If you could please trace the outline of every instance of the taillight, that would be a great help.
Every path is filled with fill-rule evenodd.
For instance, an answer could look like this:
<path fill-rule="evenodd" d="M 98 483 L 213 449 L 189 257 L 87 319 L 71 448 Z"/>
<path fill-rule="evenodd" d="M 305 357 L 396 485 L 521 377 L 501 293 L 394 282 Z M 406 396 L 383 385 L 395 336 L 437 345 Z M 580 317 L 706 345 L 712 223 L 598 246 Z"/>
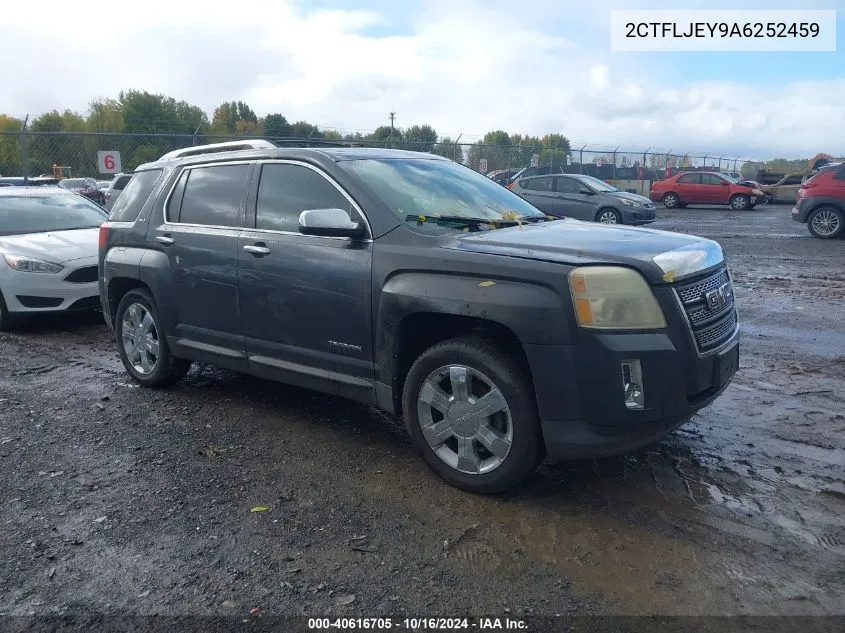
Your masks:
<path fill-rule="evenodd" d="M 98 246 L 101 250 L 105 245 L 107 241 L 109 226 L 105 223 L 100 226 L 99 230 L 98 241 Z"/>

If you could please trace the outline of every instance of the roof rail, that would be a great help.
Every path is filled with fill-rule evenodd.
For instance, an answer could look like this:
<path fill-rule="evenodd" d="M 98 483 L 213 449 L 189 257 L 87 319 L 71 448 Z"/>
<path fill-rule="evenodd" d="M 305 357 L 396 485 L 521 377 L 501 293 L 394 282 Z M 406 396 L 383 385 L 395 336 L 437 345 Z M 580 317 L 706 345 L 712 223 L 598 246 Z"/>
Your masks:
<path fill-rule="evenodd" d="M 189 147 L 172 151 L 165 154 L 158 159 L 159 161 L 168 160 L 189 156 L 211 153 L 235 151 L 255 149 L 268 149 L 277 147 L 273 143 L 262 139 L 251 139 L 253 140 L 234 141 L 202 145 Z"/>

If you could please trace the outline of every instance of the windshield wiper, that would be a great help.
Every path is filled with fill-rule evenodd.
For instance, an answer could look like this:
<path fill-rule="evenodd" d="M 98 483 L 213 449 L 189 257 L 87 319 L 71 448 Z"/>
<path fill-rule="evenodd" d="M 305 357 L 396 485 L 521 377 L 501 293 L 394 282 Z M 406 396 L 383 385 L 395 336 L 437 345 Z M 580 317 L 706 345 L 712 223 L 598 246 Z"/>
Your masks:
<path fill-rule="evenodd" d="M 488 225 L 492 228 L 499 228 L 517 226 L 524 223 L 532 223 L 549 221 L 559 219 L 551 216 L 520 216 L 516 219 L 497 219 L 444 215 L 419 215 L 407 214 L 406 221 L 411 223 L 415 222 L 420 224 L 429 222 L 438 223 L 456 223 L 472 227 L 478 229 L 483 225 Z"/>

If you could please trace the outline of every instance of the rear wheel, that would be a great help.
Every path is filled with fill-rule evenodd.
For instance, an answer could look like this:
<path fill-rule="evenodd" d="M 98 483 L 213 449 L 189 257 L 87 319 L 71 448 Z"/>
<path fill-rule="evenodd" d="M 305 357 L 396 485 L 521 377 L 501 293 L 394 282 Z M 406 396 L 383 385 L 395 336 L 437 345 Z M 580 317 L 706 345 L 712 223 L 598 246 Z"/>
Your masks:
<path fill-rule="evenodd" d="M 841 235 L 845 229 L 845 215 L 838 209 L 831 207 L 821 207 L 811 213 L 808 219 L 807 224 L 810 234 L 814 237 L 822 239 L 832 239 Z"/>
<path fill-rule="evenodd" d="M 170 384 L 182 378 L 192 366 L 190 361 L 173 357 L 162 328 L 154 301 L 149 292 L 143 289 L 135 289 L 128 292 L 122 299 L 116 312 L 115 325 L 120 357 L 125 367 L 134 380 L 143 386 L 154 387 Z"/>
<path fill-rule="evenodd" d="M 608 224 L 621 224 L 623 223 L 621 215 L 618 211 L 612 208 L 605 208 L 598 211 L 595 218 L 596 222 Z"/>
<path fill-rule="evenodd" d="M 670 209 L 679 207 L 680 201 L 677 194 L 671 192 L 665 194 L 662 199 L 662 202 L 665 207 Z"/>
<path fill-rule="evenodd" d="M 540 463 L 544 454 L 538 414 L 531 380 L 515 359 L 502 352 L 501 346 L 483 338 L 469 337 L 448 340 L 430 348 L 420 356 L 409 371 L 403 391 L 403 407 L 406 426 L 429 466 L 443 479 L 455 486 L 471 492 L 486 494 L 498 493 L 518 484 Z"/>
<path fill-rule="evenodd" d="M 739 194 L 732 196 L 729 202 L 732 209 L 737 210 L 745 210 L 750 208 L 750 198 L 743 194 Z"/>

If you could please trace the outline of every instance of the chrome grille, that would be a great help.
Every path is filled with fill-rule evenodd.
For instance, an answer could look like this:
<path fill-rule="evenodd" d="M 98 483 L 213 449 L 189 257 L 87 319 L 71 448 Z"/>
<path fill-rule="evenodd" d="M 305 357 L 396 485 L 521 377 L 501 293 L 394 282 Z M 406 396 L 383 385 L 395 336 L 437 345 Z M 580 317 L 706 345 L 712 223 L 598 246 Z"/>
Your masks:
<path fill-rule="evenodd" d="M 690 285 L 680 286 L 677 290 L 682 302 L 686 304 L 692 303 L 699 299 L 703 299 L 703 294 L 711 290 L 715 289 L 728 282 L 727 270 L 723 270 L 710 277 L 700 281 L 694 282 Z"/>
<path fill-rule="evenodd" d="M 695 337 L 700 349 L 704 350 L 716 347 L 729 337 L 733 332 L 737 323 L 736 312 L 732 311 L 728 318 L 720 321 L 714 325 L 696 332 Z"/>
<path fill-rule="evenodd" d="M 709 307 L 705 294 L 726 284 L 730 284 L 730 278 L 725 268 L 715 273 L 703 278 L 678 284 L 674 289 L 686 313 L 698 350 L 702 352 L 717 348 L 731 337 L 737 325 L 737 318 L 732 283 L 724 305 L 714 308 Z"/>

